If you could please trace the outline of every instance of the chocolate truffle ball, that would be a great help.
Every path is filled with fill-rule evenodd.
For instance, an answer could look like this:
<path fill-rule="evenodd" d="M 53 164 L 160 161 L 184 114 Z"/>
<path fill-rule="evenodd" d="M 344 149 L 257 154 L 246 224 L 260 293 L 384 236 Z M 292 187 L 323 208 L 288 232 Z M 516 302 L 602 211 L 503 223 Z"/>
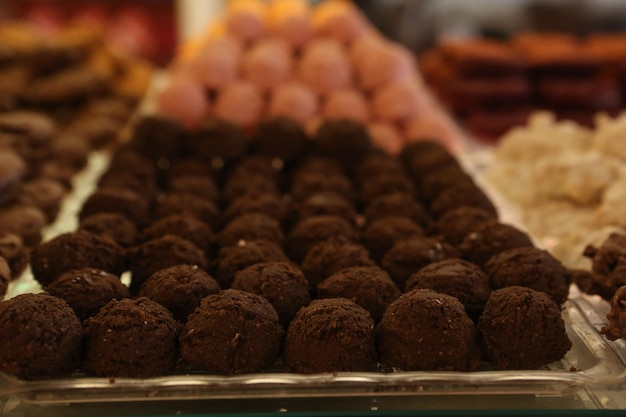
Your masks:
<path fill-rule="evenodd" d="M 171 161 L 167 170 L 164 174 L 166 175 L 166 183 L 181 176 L 201 176 L 213 178 L 215 174 L 209 162 L 193 159 L 190 157 L 182 157 Z"/>
<path fill-rule="evenodd" d="M 497 222 L 487 222 L 481 226 L 475 231 L 467 235 L 459 247 L 460 257 L 476 264 L 482 267 L 491 257 L 508 249 L 519 247 L 530 247 L 534 246 L 529 236 L 525 233 L 514 226 Z"/>
<path fill-rule="evenodd" d="M 417 289 L 402 295 L 388 307 L 376 329 L 377 346 L 380 360 L 385 365 L 407 371 L 472 371 L 477 367 L 480 354 L 476 342 L 474 323 L 467 315 L 462 304 L 454 297 L 427 289 Z"/>
<path fill-rule="evenodd" d="M 249 292 L 261 296 L 269 301 L 278 313 L 281 324 L 286 328 L 301 307 L 308 305 L 310 301 L 310 296 L 308 290 L 308 282 L 299 268 L 288 262 L 265 262 L 255 264 L 237 272 L 231 288 Z"/>
<path fill-rule="evenodd" d="M 461 166 L 456 164 L 448 164 L 428 172 L 419 182 L 419 190 L 420 196 L 425 200 L 430 202 L 434 201 L 443 190 L 454 186 L 459 183 L 475 184 L 469 174 L 465 172 Z"/>
<path fill-rule="evenodd" d="M 208 265 L 203 251 L 188 240 L 175 235 L 165 235 L 160 237 L 146 242 L 132 249 L 129 255 L 129 268 L 132 274 L 131 287 L 131 293 L 137 293 L 143 283 L 153 274 L 158 271 L 169 267 L 181 264 L 197 265 L 200 268 L 206 270 Z"/>
<path fill-rule="evenodd" d="M 248 292 L 236 290 L 225 290 L 218 294 L 205 297 L 198 308 L 190 315 L 181 333 L 180 342 L 183 361 L 195 369 L 199 369 L 226 375 L 252 373 L 262 371 L 272 366 L 279 356 L 284 332 L 279 322 L 278 315 L 270 303 L 264 298 Z"/>
<path fill-rule="evenodd" d="M 83 328 L 75 313 L 64 300 L 45 294 L 24 294 L 0 303 L 0 329 L 0 370 L 22 379 L 32 380 L 56 378 L 69 374 L 76 369 L 80 362 L 83 337 Z"/>
<path fill-rule="evenodd" d="M 106 189 L 110 188 L 119 190 L 120 189 L 126 190 L 133 192 L 144 200 L 146 205 L 151 208 L 158 199 L 160 191 L 155 180 L 136 176 L 131 172 L 121 170 L 109 173 L 105 173 L 101 178 L 99 182 L 100 189 Z"/>
<path fill-rule="evenodd" d="M 126 261 L 123 249 L 111 240 L 80 229 L 79 231 L 62 234 L 48 241 L 41 244 L 31 252 L 31 267 L 34 277 L 44 288 L 64 273 L 75 269 L 90 268 L 99 269 L 118 276 L 125 271 Z"/>
<path fill-rule="evenodd" d="M 387 216 L 375 220 L 367 224 L 362 234 L 362 239 L 364 244 L 367 248 L 374 259 L 380 263 L 385 254 L 395 243 L 417 237 L 421 237 L 425 235 L 425 231 L 410 218 L 401 216 Z"/>
<path fill-rule="evenodd" d="M 309 251 L 301 264 L 301 268 L 305 276 L 309 283 L 309 288 L 311 292 L 315 291 L 318 284 L 336 272 L 346 268 L 361 266 L 376 266 L 375 262 L 370 258 L 369 253 L 365 247 L 359 244 L 354 243 L 344 238 L 331 238 L 314 245 Z"/>
<path fill-rule="evenodd" d="M 11 279 L 11 271 L 8 264 L 5 259 L 0 256 L 0 300 L 2 300 L 4 296 L 7 292 L 9 283 Z"/>
<path fill-rule="evenodd" d="M 187 240 L 203 251 L 208 259 L 213 258 L 215 251 L 215 243 L 216 238 L 213 232 L 209 226 L 201 221 L 189 216 L 175 214 L 161 218 L 145 229 L 141 234 L 141 240 L 145 242 L 162 237 L 166 235 L 175 235 Z"/>
<path fill-rule="evenodd" d="M 497 221 L 497 218 L 490 213 L 480 208 L 464 206 L 462 206 L 447 212 L 438 219 L 435 224 L 436 229 L 448 243 L 457 246 L 461 244 L 467 235 L 477 230 L 484 223 Z"/>
<path fill-rule="evenodd" d="M 85 322 L 85 347 L 83 368 L 86 372 L 103 377 L 123 377 L 144 378 L 168 374 L 173 371 L 178 359 L 177 339 L 179 330 L 178 324 L 166 308 L 147 298 L 113 300 L 101 309 L 99 313 Z"/>
<path fill-rule="evenodd" d="M 368 133 L 364 126 L 360 123 L 351 120 L 343 119 L 333 119 L 323 122 L 316 132 L 314 139 L 314 144 L 316 149 L 323 154 L 337 159 L 340 163 L 349 166 L 353 166 L 367 155 L 372 150 L 372 143 Z"/>
<path fill-rule="evenodd" d="M 356 212 L 353 204 L 343 196 L 334 192 L 318 192 L 311 195 L 302 201 L 293 203 L 289 217 L 289 223 L 295 224 L 305 219 L 316 216 L 337 216 L 343 218 L 349 222 L 354 223 L 356 219 Z"/>
<path fill-rule="evenodd" d="M 376 323 L 380 320 L 384 312 L 391 303 L 400 296 L 401 292 L 385 271 L 375 266 L 365 266 L 363 267 L 352 267 L 341 270 L 333 274 L 323 281 L 317 287 L 317 296 L 320 298 L 345 298 L 353 301 L 368 311 Z"/>
<path fill-rule="evenodd" d="M 280 247 L 270 241 L 262 240 L 251 240 L 249 241 L 241 241 L 234 245 L 224 247 L 220 249 L 216 267 L 213 274 L 215 278 L 220 284 L 221 288 L 229 288 L 233 281 L 237 272 L 257 263 L 268 262 L 276 262 L 289 261 Z"/>
<path fill-rule="evenodd" d="M 419 181 L 430 171 L 448 164 L 460 165 L 455 157 L 442 145 L 440 141 L 432 140 L 419 140 L 417 141 L 410 141 L 403 149 L 400 156 L 408 171 L 412 175 L 415 180 Z"/>
<path fill-rule="evenodd" d="M 291 119 L 283 117 L 277 117 L 263 120 L 257 126 L 253 141 L 254 146 L 259 154 L 272 158 L 278 158 L 287 164 L 293 163 L 303 155 L 309 144 L 309 139 L 301 125 L 297 122 Z"/>
<path fill-rule="evenodd" d="M 284 236 L 279 222 L 273 218 L 260 213 L 246 213 L 230 221 L 219 234 L 217 239 L 220 246 L 222 247 L 236 244 L 239 240 L 251 240 L 264 239 L 272 242 L 282 247 Z"/>
<path fill-rule="evenodd" d="M 398 242 L 388 250 L 381 261 L 381 265 L 390 275 L 393 280 L 399 288 L 405 288 L 406 282 L 410 276 L 429 264 L 458 256 L 458 252 L 451 246 L 434 238 L 420 237 L 410 239 Z"/>
<path fill-rule="evenodd" d="M 407 217 L 411 219 L 426 231 L 431 228 L 432 221 L 428 213 L 422 204 L 417 201 L 414 196 L 403 193 L 393 193 L 380 196 L 374 199 L 366 205 L 363 214 L 369 222 L 388 216 L 400 216 Z"/>
<path fill-rule="evenodd" d="M 24 247 L 22 239 L 17 235 L 12 233 L 0 232 L 0 255 L 7 263 L 11 272 L 11 279 L 16 279 L 24 272 L 29 261 L 29 255 L 28 250 Z"/>
<path fill-rule="evenodd" d="M 502 369 L 534 369 L 546 364 L 562 359 L 572 345 L 566 333 L 564 324 L 559 307 L 547 294 L 525 287 L 512 286 L 492 291 L 488 301 L 477 325 L 478 336 L 482 347 L 489 360 Z"/>
<path fill-rule="evenodd" d="M 204 122 L 193 132 L 189 136 L 187 143 L 189 154 L 201 160 L 210 160 L 219 159 L 227 165 L 232 163 L 241 158 L 246 152 L 248 144 L 248 140 L 242 130 L 236 125 L 228 121 L 217 119 L 211 119 Z"/>
<path fill-rule="evenodd" d="M 196 196 L 205 200 L 210 200 L 216 202 L 219 200 L 219 190 L 214 180 L 208 176 L 194 175 L 189 174 L 187 175 L 180 175 L 174 178 L 170 179 L 167 185 L 167 192 L 173 194 L 191 194 Z"/>
<path fill-rule="evenodd" d="M 130 247 L 137 243 L 138 235 L 138 230 L 136 224 L 120 213 L 108 212 L 103 212 L 90 215 L 80 220 L 79 230 L 83 230 L 105 237 L 109 238 L 122 247 Z"/>
<path fill-rule="evenodd" d="M 228 178 L 236 178 L 240 180 L 253 177 L 261 177 L 270 180 L 275 183 L 279 183 L 281 175 L 282 165 L 271 158 L 263 155 L 251 155 L 240 159 L 227 173 Z"/>
<path fill-rule="evenodd" d="M 157 189 L 156 185 L 157 177 L 156 163 L 148 158 L 126 148 L 120 148 L 113 156 L 107 171 L 103 174 L 98 183 L 102 187 L 106 187 L 130 189 L 143 197 L 148 202 L 153 202 L 157 194 Z"/>
<path fill-rule="evenodd" d="M 294 178 L 289 194 L 294 201 L 302 201 L 313 194 L 321 192 L 333 192 L 343 196 L 351 201 L 354 199 L 354 191 L 351 182 L 348 177 L 342 174 L 322 173 L 310 173 L 305 175 L 300 175 Z"/>
<path fill-rule="evenodd" d="M 430 264 L 424 267 L 410 277 L 406 284 L 405 293 L 421 287 L 456 297 L 463 305 L 469 317 L 476 322 L 482 312 L 491 290 L 487 276 L 477 265 L 457 258 L 453 258 Z"/>
<path fill-rule="evenodd" d="M 430 208 L 431 213 L 434 218 L 440 217 L 448 211 L 461 206 L 467 206 L 480 208 L 497 217 L 497 210 L 489 198 L 479 187 L 472 183 L 460 182 L 447 188 L 443 189 L 431 203 Z"/>
<path fill-rule="evenodd" d="M 500 252 L 489 259 L 484 268 L 491 285 L 495 289 L 511 286 L 523 286 L 547 293 L 557 304 L 561 305 L 566 301 L 569 293 L 568 271 L 561 262 L 546 251 L 533 247 L 519 247 Z"/>
<path fill-rule="evenodd" d="M 46 292 L 67 302 L 74 311 L 79 319 L 83 321 L 90 317 L 94 316 L 101 308 L 113 299 L 119 300 L 130 297 L 129 289 L 121 282 L 119 277 L 98 269 L 87 268 L 68 271 L 61 275 L 46 288 Z"/>
<path fill-rule="evenodd" d="M 353 174 L 357 183 L 362 184 L 370 179 L 383 174 L 388 175 L 406 175 L 406 172 L 401 162 L 396 158 L 385 153 L 372 152 L 365 157 L 354 169 Z"/>
<path fill-rule="evenodd" d="M 153 159 L 166 158 L 173 158 L 181 154 L 181 146 L 185 137 L 185 128 L 178 122 L 173 119 L 160 115 L 147 115 L 141 117 L 136 123 L 133 130 L 133 135 L 130 142 L 130 147 L 140 153 Z"/>
<path fill-rule="evenodd" d="M 404 174 L 380 174 L 370 178 L 360 186 L 359 196 L 361 201 L 366 204 L 373 200 L 377 197 L 390 194 L 401 193 L 409 195 L 415 195 L 416 193 L 414 185 L 408 177 Z"/>
<path fill-rule="evenodd" d="M 315 216 L 303 220 L 295 225 L 289 233 L 286 240 L 285 247 L 290 258 L 296 262 L 302 262 L 311 247 L 317 243 L 330 238 L 337 238 L 342 237 L 355 242 L 358 240 L 358 233 L 350 223 L 341 217 L 335 216 Z"/>
<path fill-rule="evenodd" d="M 374 369 L 376 358 L 374 334 L 374 322 L 369 314 L 364 308 L 349 300 L 341 298 L 313 300 L 310 305 L 301 309 L 290 324 L 285 339 L 282 356 L 285 367 L 288 371 L 307 374 L 327 372 L 354 371 L 365 371 Z"/>
<path fill-rule="evenodd" d="M 239 176 L 233 176 L 228 179 L 224 185 L 222 195 L 223 199 L 227 204 L 243 196 L 256 196 L 269 194 L 280 195 L 280 190 L 275 180 L 266 177 L 258 176 L 247 177 Z"/>
<path fill-rule="evenodd" d="M 210 226 L 212 230 L 217 230 L 221 225 L 220 223 L 221 217 L 219 209 L 215 203 L 190 194 L 166 194 L 166 196 L 160 201 L 156 210 L 156 220 L 173 215 L 185 215 L 194 218 L 203 222 Z"/>
<path fill-rule="evenodd" d="M 163 269 L 156 272 L 142 284 L 138 296 L 146 297 L 162 305 L 168 309 L 176 320 L 184 323 L 189 315 L 199 306 L 202 298 L 212 294 L 217 294 L 220 290 L 219 283 L 196 265 L 188 265 L 182 264 Z"/>
<path fill-rule="evenodd" d="M 343 166 L 336 160 L 332 158 L 320 155 L 315 153 L 311 153 L 306 158 L 302 160 L 300 164 L 293 169 L 293 180 L 296 181 L 302 176 L 307 176 L 311 174 L 345 175 L 346 173 Z"/>
<path fill-rule="evenodd" d="M 279 221 L 283 220 L 287 212 L 287 208 L 281 197 L 276 194 L 270 193 L 271 194 L 249 195 L 242 195 L 231 202 L 222 214 L 224 223 L 226 224 L 238 216 L 249 213 L 259 213 L 273 218 Z"/>
<path fill-rule="evenodd" d="M 122 214 L 134 223 L 138 225 L 145 223 L 149 217 L 148 204 L 140 195 L 130 190 L 125 189 L 105 188 L 100 188 L 85 200 L 78 217 L 81 219 L 97 213 L 110 212 Z"/>
<path fill-rule="evenodd" d="M 155 162 L 148 157 L 129 146 L 121 146 L 112 156 L 109 166 L 107 170 L 101 179 L 101 183 L 109 175 L 113 175 L 122 172 L 128 175 L 142 180 L 147 183 L 156 181 L 157 177 L 157 170 Z"/>

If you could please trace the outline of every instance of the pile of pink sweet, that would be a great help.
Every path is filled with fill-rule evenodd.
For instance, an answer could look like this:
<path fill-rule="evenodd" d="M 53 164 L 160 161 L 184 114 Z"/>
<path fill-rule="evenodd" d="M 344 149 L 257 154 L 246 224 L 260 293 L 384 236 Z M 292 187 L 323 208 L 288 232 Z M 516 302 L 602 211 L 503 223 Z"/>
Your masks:
<path fill-rule="evenodd" d="M 429 138 L 439 140 L 455 151 L 462 145 L 462 136 L 451 119 L 433 100 L 422 83 L 411 51 L 385 38 L 374 29 L 351 1 L 327 0 L 312 8 L 305 0 L 230 0 L 222 17 L 212 24 L 205 33 L 182 45 L 170 67 L 167 84 L 157 94 L 156 104 L 158 112 L 179 120 L 192 129 L 207 118 L 216 117 L 228 120 L 247 129 L 252 129 L 261 118 L 279 116 L 295 119 L 312 133 L 323 120 L 330 118 L 348 118 L 364 123 L 367 127 L 374 144 L 392 154 L 398 153 L 407 141 Z"/>

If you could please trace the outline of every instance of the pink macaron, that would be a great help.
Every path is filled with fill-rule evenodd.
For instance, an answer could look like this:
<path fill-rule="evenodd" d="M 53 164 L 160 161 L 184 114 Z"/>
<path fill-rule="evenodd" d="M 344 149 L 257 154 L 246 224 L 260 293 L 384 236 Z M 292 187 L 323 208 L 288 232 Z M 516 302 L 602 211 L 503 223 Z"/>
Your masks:
<path fill-rule="evenodd" d="M 241 45 L 237 40 L 229 36 L 224 36 L 218 38 L 210 39 L 199 52 L 191 64 L 194 73 L 197 79 L 202 82 L 205 87 L 209 89 L 219 89 L 234 81 L 238 75 L 238 70 L 241 52 Z"/>
<path fill-rule="evenodd" d="M 327 94 L 335 90 L 347 88 L 351 85 L 352 77 L 351 67 L 348 59 L 343 49 L 339 43 L 331 39 L 318 39 L 310 42 L 305 49 L 298 66 L 298 76 L 300 80 L 309 86 L 318 94 Z"/>
<path fill-rule="evenodd" d="M 367 121 L 369 117 L 369 105 L 364 95 L 358 90 L 350 88 L 348 89 L 343 89 L 331 92 L 326 99 L 321 114 L 324 118 L 343 118 L 357 121 L 363 123 Z"/>
<path fill-rule="evenodd" d="M 270 4 L 269 13 L 269 29 L 271 34 L 282 39 L 290 44 L 293 48 L 298 48 L 306 44 L 313 36 L 313 26 L 308 2 L 304 0 L 275 0 Z"/>
<path fill-rule="evenodd" d="M 189 128 L 193 128 L 201 123 L 204 118 L 209 114 L 209 104 L 203 86 L 198 82 L 186 74 L 174 73 L 170 78 L 166 86 L 158 93 L 155 100 L 157 111 L 162 114 L 169 116 L 179 121 Z"/>
<path fill-rule="evenodd" d="M 228 32 L 244 42 L 249 42 L 260 38 L 267 32 L 267 15 L 268 9 L 266 3 L 261 0 L 230 0 L 227 4 L 225 16 L 225 24 Z"/>
<path fill-rule="evenodd" d="M 307 86 L 299 82 L 294 81 L 282 85 L 275 89 L 272 93 L 268 107 L 268 116 L 280 116 L 292 118 L 304 125 L 317 115 L 319 106 L 317 95 Z"/>
<path fill-rule="evenodd" d="M 371 91 L 386 84 L 402 82 L 410 79 L 415 76 L 417 72 L 412 54 L 404 47 L 395 43 L 379 39 L 364 44 L 365 51 L 355 57 L 353 63 L 358 80 L 359 86 L 366 91 Z"/>
<path fill-rule="evenodd" d="M 257 42 L 245 52 L 242 58 L 242 74 L 244 78 L 254 83 L 265 91 L 274 89 L 283 84 L 290 78 L 293 64 L 292 60 L 290 47 L 284 40 L 277 38 L 265 38 Z"/>
<path fill-rule="evenodd" d="M 384 85 L 376 90 L 371 101 L 372 114 L 378 119 L 394 123 L 397 122 L 402 122 L 416 117 L 421 108 L 426 105 L 426 92 L 412 79 L 407 81 L 390 83 Z"/>
<path fill-rule="evenodd" d="M 247 128 L 251 127 L 260 119 L 264 104 L 262 93 L 260 89 L 252 82 L 243 80 L 238 80 L 229 84 L 218 93 L 215 105 L 215 115 L 220 118 L 224 119 L 241 126 Z"/>
<path fill-rule="evenodd" d="M 368 24 L 366 19 L 354 4 L 350 1 L 338 0 L 327 0 L 322 2 L 314 9 L 313 16 L 313 24 L 316 35 L 324 37 L 330 37 L 344 44 L 348 44 L 363 35 L 368 29 Z"/>

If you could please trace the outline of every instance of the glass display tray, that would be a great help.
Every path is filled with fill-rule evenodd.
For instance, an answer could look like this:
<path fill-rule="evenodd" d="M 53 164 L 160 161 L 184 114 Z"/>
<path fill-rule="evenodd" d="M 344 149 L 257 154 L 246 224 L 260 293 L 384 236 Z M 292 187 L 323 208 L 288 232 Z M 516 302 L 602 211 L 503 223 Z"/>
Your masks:
<path fill-rule="evenodd" d="M 506 371 L 490 369 L 485 363 L 476 372 L 387 372 L 381 371 L 307 375 L 292 374 L 280 372 L 280 365 L 265 373 L 236 376 L 222 376 L 206 374 L 173 375 L 146 379 L 118 378 L 95 378 L 77 374 L 65 379 L 38 381 L 25 381 L 0 373 L 0 396 L 14 396 L 25 402 L 40 404 L 71 403 L 216 399 L 309 398 L 444 395 L 506 395 L 517 394 L 547 396 L 564 395 L 586 385 L 612 385 L 626 382 L 626 345 L 623 341 L 609 342 L 598 331 L 606 322 L 607 303 L 597 298 L 578 293 L 576 287 L 572 287 L 571 298 L 564 304 L 563 314 L 568 335 L 574 345 L 564 358 L 541 369 L 524 371 Z"/>
<path fill-rule="evenodd" d="M 626 382 L 626 341 L 609 342 L 598 332 L 607 322 L 608 303 L 596 296 L 581 294 L 575 286 L 571 286 L 569 300 L 564 304 L 562 314 L 572 347 L 563 359 L 537 370 L 513 371 L 496 370 L 488 364 L 482 364 L 476 372 L 405 372 L 380 369 L 369 372 L 343 372 L 331 374 L 303 375 L 284 373 L 280 363 L 264 373 L 235 376 L 223 376 L 199 373 L 144 379 L 118 378 L 95 378 L 80 374 L 57 380 L 25 381 L 0 373 L 0 396 L 11 396 L 28 403 L 47 404 L 161 401 L 166 400 L 297 398 L 326 398 L 349 397 L 372 398 L 384 396 L 429 396 L 468 395 L 472 396 L 523 395 L 552 396 L 565 395 L 589 385 L 615 386 Z M 44 230 L 45 241 L 63 232 L 75 230 L 77 223 L 77 214 L 84 200 L 91 194 L 100 175 L 109 163 L 105 152 L 91 154 L 88 167 L 74 179 L 74 191 L 64 201 L 57 221 Z M 23 293 L 42 291 L 28 269 L 21 278 L 11 283 L 7 298 Z"/>

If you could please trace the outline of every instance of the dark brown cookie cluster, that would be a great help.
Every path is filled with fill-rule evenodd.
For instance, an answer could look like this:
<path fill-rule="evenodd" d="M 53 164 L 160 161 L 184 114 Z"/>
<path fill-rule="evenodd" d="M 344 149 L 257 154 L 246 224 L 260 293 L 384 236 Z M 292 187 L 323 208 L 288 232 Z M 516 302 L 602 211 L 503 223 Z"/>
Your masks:
<path fill-rule="evenodd" d="M 424 141 L 409 144 L 397 159 L 372 148 L 361 125 L 343 120 L 328 121 L 313 138 L 281 119 L 264 120 L 263 129 L 247 134 L 225 121 L 213 120 L 192 133 L 170 120 L 155 115 L 138 119 L 131 139 L 113 155 L 110 166 L 81 210 L 79 230 L 40 244 L 30 261 L 34 275 L 48 291 L 66 299 L 84 321 L 87 353 L 81 369 L 102 376 L 145 376 L 194 370 L 223 374 L 237 374 L 264 371 L 281 358 L 286 370 L 302 373 L 375 370 L 378 364 L 408 370 L 475 370 L 481 357 L 504 369 L 540 366 L 523 360 L 542 344 L 533 345 L 516 360 L 495 362 L 497 343 L 482 345 L 488 324 L 478 328 L 485 306 L 490 303 L 492 290 L 522 285 L 549 293 L 543 297 L 555 308 L 535 311 L 538 320 L 554 321 L 550 336 L 561 349 L 545 360 L 553 361 L 565 355 L 568 345 L 557 303 L 565 301 L 568 275 L 558 261 L 533 246 L 525 232 L 499 221 L 493 203 L 450 153 L 436 142 Z M 110 281 L 129 271 L 129 300 L 114 292 Z M 279 138 L 298 141 L 298 151 L 274 147 Z M 105 307 L 88 311 L 77 302 L 83 297 Z M 140 343 L 131 350 L 128 337 Z M 89 286 L 98 297 L 86 296 Z M 180 346 L 172 351 L 172 336 Z M 509 337 L 505 331 L 491 338 Z M 85 296 L 71 295 L 70 287 Z"/>

